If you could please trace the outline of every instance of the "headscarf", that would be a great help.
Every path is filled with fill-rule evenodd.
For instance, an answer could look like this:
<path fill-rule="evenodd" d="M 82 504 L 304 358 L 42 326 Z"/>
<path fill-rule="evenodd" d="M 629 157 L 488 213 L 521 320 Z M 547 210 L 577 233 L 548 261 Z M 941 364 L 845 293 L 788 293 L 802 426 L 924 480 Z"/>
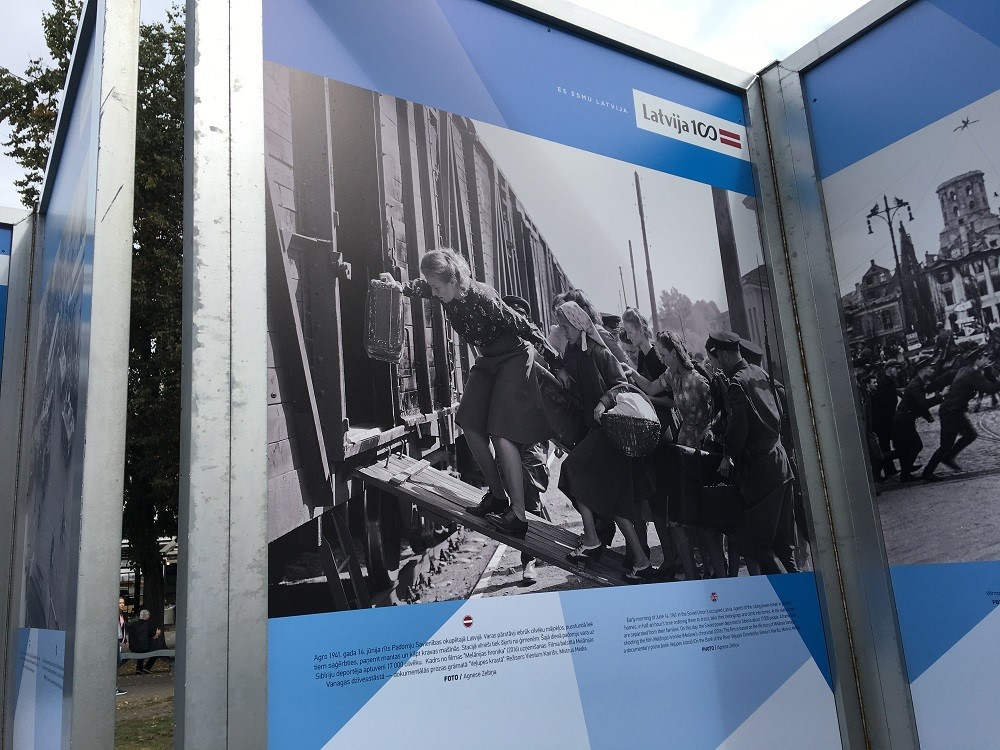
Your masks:
<path fill-rule="evenodd" d="M 604 343 L 593 321 L 578 303 L 570 301 L 562 303 L 557 309 L 557 314 L 580 333 L 580 345 L 583 352 L 588 350 L 588 337 L 598 344 Z"/>

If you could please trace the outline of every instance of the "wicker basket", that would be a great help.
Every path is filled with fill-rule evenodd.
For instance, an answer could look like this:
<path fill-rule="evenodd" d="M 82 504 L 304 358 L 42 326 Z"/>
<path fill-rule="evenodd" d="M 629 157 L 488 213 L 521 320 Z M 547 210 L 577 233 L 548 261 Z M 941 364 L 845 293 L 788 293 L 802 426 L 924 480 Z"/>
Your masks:
<path fill-rule="evenodd" d="M 611 443 L 629 458 L 641 458 L 649 455 L 656 449 L 660 436 L 660 426 L 658 421 L 606 412 L 601 416 L 601 425 Z"/>

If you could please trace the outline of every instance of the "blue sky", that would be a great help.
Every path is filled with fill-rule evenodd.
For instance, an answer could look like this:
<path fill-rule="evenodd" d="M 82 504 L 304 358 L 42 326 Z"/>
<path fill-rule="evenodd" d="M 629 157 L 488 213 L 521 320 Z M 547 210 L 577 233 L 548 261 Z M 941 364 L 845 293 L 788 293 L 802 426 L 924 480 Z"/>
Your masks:
<path fill-rule="evenodd" d="M 864 4 L 862 0 L 825 0 L 821 3 L 796 3 L 785 0 L 590 0 L 577 0 L 568 3 L 605 16 L 746 71 L 755 72 L 777 59 L 782 59 Z M 0 48 L 0 65 L 18 73 L 22 72 L 30 58 L 42 56 L 46 52 L 40 26 L 41 13 L 52 5 L 50 0 L 22 0 L 9 4 L 4 13 L 4 40 Z M 13 182 L 21 176 L 19 168 L 7 156 L 0 155 L 0 206 L 20 206 Z M 142 19 L 148 21 L 163 19 L 171 0 L 143 0 Z M 0 139 L 6 140 L 8 130 L 0 123 Z"/>

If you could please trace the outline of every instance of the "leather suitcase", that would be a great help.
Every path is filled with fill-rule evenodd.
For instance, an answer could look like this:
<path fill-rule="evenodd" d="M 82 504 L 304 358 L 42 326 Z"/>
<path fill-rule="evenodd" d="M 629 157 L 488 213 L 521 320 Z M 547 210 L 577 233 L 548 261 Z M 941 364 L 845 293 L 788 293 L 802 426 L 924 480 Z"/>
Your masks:
<path fill-rule="evenodd" d="M 565 390 L 551 373 L 536 361 L 533 368 L 539 387 L 544 412 L 549 426 L 553 433 L 553 442 L 566 451 L 572 450 L 586 435 L 588 430 L 585 421 L 582 404 L 574 395 Z"/>
<path fill-rule="evenodd" d="M 370 358 L 391 363 L 398 364 L 402 356 L 404 331 L 403 324 L 403 295 L 401 290 L 392 284 L 373 278 L 369 283 L 365 309 L 365 347 Z"/>

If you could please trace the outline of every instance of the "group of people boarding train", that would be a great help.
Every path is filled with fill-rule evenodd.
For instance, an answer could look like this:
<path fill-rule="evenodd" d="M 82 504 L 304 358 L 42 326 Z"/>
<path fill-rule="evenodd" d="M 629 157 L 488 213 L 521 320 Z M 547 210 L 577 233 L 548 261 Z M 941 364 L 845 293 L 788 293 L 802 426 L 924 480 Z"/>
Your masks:
<path fill-rule="evenodd" d="M 529 305 L 518 297 L 503 297 L 490 286 L 474 279 L 464 258 L 449 248 L 425 253 L 420 262 L 421 278 L 401 286 L 406 296 L 439 300 L 454 331 L 480 353 L 468 376 L 456 419 L 489 487 L 481 502 L 468 510 L 505 533 L 522 538 L 528 530 L 527 513 L 542 513 L 540 497 L 548 486 L 547 445 L 552 435 L 535 371 L 536 363 L 547 368 L 583 407 L 586 435 L 570 448 L 560 468 L 559 490 L 567 496 L 583 521 L 583 533 L 568 559 L 583 564 L 601 557 L 618 528 L 626 542 L 624 579 L 636 583 L 739 575 L 741 558 L 751 575 L 797 571 L 794 511 L 796 484 L 785 436 L 781 386 L 761 368 L 761 349 L 731 332 L 712 333 L 705 344 L 707 359 L 696 361 L 681 338 L 671 331 L 653 332 L 647 319 L 632 307 L 623 312 L 618 329 L 608 328 L 583 291 L 573 289 L 551 300 L 556 324 L 544 335 L 530 319 Z M 660 427 L 660 444 L 649 456 L 631 459 L 612 442 L 601 420 L 621 403 L 651 406 Z M 709 494 L 702 489 L 717 483 L 734 485 L 740 512 L 723 523 L 705 521 Z M 646 531 L 652 521 L 663 551 L 663 565 L 653 567 Z M 524 554 L 525 580 L 534 578 L 534 562 Z M 398 284 L 389 274 L 382 274 L 383 281 Z"/>

